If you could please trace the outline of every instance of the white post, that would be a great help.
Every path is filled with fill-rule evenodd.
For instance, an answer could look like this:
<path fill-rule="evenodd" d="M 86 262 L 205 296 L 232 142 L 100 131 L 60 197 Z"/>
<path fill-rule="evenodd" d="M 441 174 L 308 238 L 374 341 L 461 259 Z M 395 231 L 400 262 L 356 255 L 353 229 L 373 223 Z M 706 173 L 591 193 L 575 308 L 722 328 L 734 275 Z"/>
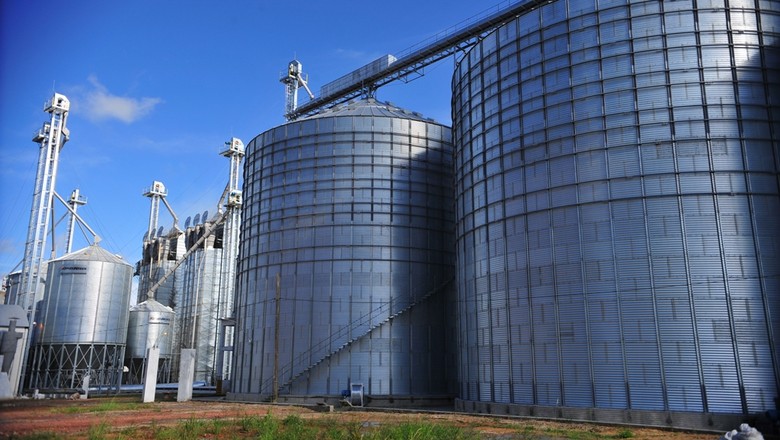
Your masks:
<path fill-rule="evenodd" d="M 195 359 L 196 349 L 181 349 L 178 391 L 177 400 L 179 402 L 191 401 L 192 396 L 195 366 Z"/>
<path fill-rule="evenodd" d="M 89 391 L 90 381 L 91 374 L 86 374 L 83 379 L 82 384 L 84 392 L 84 394 L 79 394 L 79 399 L 83 400 L 88 399 L 89 395 Z"/>
<path fill-rule="evenodd" d="M 12 399 L 15 395 L 12 391 L 12 387 L 11 382 L 7 373 L 0 371 L 0 400 L 5 399 Z M 1 366 L 5 355 L 0 354 L 0 364 Z"/>
<path fill-rule="evenodd" d="M 145 403 L 154 402 L 157 382 L 157 378 L 160 348 L 155 346 L 147 349 L 146 364 L 144 370 L 143 402 Z"/>

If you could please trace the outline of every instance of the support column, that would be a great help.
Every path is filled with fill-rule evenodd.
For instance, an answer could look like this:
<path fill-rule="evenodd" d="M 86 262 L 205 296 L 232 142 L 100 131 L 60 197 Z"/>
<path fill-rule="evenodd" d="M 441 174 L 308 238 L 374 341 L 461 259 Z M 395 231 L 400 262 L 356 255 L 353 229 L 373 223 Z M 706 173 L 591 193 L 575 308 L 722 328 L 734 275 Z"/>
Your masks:
<path fill-rule="evenodd" d="M 159 355 L 160 351 L 159 347 L 151 347 L 147 349 L 146 363 L 144 371 L 143 403 L 155 402 L 155 398 L 159 360 Z"/>
<path fill-rule="evenodd" d="M 180 359 L 179 383 L 178 388 L 177 401 L 180 402 L 191 401 L 192 396 L 196 354 L 196 349 L 182 349 Z"/>

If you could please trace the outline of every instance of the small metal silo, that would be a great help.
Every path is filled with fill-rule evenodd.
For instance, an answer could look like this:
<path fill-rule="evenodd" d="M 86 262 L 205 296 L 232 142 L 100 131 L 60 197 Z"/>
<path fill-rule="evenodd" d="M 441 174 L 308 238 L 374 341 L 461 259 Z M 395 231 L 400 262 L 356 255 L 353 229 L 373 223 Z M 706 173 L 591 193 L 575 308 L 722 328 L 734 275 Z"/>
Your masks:
<path fill-rule="evenodd" d="M 40 340 L 34 345 L 30 387 L 45 390 L 65 390 L 85 387 L 85 378 L 89 376 L 89 387 L 115 387 L 120 383 L 125 349 L 133 268 L 121 258 L 95 245 L 85 248 L 49 262 L 45 296 L 42 308 L 42 330 Z"/>
<path fill-rule="evenodd" d="M 152 299 L 148 300 L 134 306 L 129 310 L 129 318 L 125 359 L 125 365 L 129 368 L 125 377 L 125 383 L 142 383 L 148 348 L 156 347 L 160 349 L 159 355 L 158 382 L 170 382 L 172 346 L 175 312 L 170 308 Z"/>
<path fill-rule="evenodd" d="M 19 296 L 21 287 L 22 271 L 17 271 L 8 274 L 3 280 L 5 292 L 5 297 L 3 304 L 13 305 L 19 301 Z M 35 297 L 38 298 L 43 298 L 44 284 L 42 281 L 38 286 Z M 46 267 L 45 265 L 40 268 L 40 276 L 43 281 L 46 277 Z"/>
<path fill-rule="evenodd" d="M 11 305 L 16 303 L 19 291 L 19 284 L 20 286 L 22 271 L 17 271 L 9 274 L 3 278 L 3 289 L 5 293 L 3 304 Z"/>

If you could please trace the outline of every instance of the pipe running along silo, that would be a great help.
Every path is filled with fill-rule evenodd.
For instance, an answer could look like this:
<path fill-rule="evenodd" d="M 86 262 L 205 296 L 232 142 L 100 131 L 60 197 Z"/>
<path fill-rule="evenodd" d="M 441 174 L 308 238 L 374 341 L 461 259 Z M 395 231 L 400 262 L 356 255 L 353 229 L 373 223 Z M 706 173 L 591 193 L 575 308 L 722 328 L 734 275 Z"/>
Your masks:
<path fill-rule="evenodd" d="M 453 135 L 455 146 L 458 280 L 461 408 L 480 411 L 512 411 L 517 414 L 713 428 L 702 414 L 718 413 L 717 421 L 739 424 L 744 416 L 774 409 L 780 382 L 780 235 L 776 226 L 780 210 L 780 49 L 770 41 L 780 41 L 780 3 L 744 1 L 572 1 L 556 0 L 514 19 L 474 45 L 458 63 L 453 80 Z"/>
<path fill-rule="evenodd" d="M 130 384 L 136 384 L 143 383 L 148 349 L 155 347 L 159 348 L 159 362 L 157 370 L 157 383 L 167 383 L 171 381 L 172 351 L 174 336 L 174 321 L 175 313 L 173 309 L 162 304 L 153 299 L 147 300 L 130 308 L 128 323 L 127 344 L 125 358 L 125 365 L 128 369 L 123 382 Z"/>
<path fill-rule="evenodd" d="M 454 272 L 452 241 L 451 148 L 449 128 L 388 104 L 366 98 L 270 129 L 248 144 L 244 181 L 244 202 L 237 282 L 237 313 L 233 399 L 258 399 L 273 395 L 275 378 L 280 394 L 298 396 L 318 395 L 339 396 L 353 384 L 362 384 L 367 395 L 430 396 L 454 392 L 454 358 L 447 348 L 454 335 L 450 297 Z"/>
<path fill-rule="evenodd" d="M 42 334 L 34 348 L 31 374 L 29 387 L 44 390 L 70 390 L 83 388 L 88 375 L 90 388 L 118 389 L 121 380 L 126 340 L 133 268 L 119 256 L 112 254 L 96 245 L 92 245 L 49 262 L 43 311 Z"/>

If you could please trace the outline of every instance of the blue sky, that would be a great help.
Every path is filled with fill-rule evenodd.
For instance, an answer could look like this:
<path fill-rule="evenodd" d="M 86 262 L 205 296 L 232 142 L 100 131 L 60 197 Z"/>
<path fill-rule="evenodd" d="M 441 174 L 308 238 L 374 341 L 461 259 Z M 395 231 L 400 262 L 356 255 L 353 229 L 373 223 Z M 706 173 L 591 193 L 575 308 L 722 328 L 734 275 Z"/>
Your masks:
<path fill-rule="evenodd" d="M 212 214 L 228 178 L 228 160 L 218 154 L 227 139 L 238 136 L 245 144 L 264 131 L 283 123 L 284 93 L 279 78 L 291 59 L 299 58 L 313 90 L 385 54 L 397 54 L 431 36 L 496 6 L 494 2 L 484 3 L 461 0 L 425 2 L 401 0 L 391 2 L 347 0 L 315 2 L 168 0 L 99 1 L 1 0 L 0 5 L 0 190 L 4 206 L 0 210 L 0 276 L 9 273 L 23 258 L 39 146 L 30 140 L 48 117 L 42 107 L 55 91 L 67 95 L 72 104 L 67 125 L 72 137 L 62 150 L 56 190 L 65 199 L 77 187 L 89 202 L 78 211 L 102 239 L 101 246 L 134 264 L 140 257 L 142 238 L 149 222 L 149 200 L 141 195 L 156 179 L 168 188 L 168 200 L 182 221 L 207 209 Z M 450 80 L 454 61 L 449 58 L 425 69 L 425 76 L 410 83 L 392 83 L 379 90 L 377 97 L 450 124 Z M 161 209 L 160 224 L 169 229 L 172 218 Z M 74 250 L 89 242 L 77 231 Z M 64 242 L 64 222 L 56 231 L 59 243 Z M 55 201 L 56 219 L 66 211 Z M 303 90 L 298 100 L 305 102 Z"/>

